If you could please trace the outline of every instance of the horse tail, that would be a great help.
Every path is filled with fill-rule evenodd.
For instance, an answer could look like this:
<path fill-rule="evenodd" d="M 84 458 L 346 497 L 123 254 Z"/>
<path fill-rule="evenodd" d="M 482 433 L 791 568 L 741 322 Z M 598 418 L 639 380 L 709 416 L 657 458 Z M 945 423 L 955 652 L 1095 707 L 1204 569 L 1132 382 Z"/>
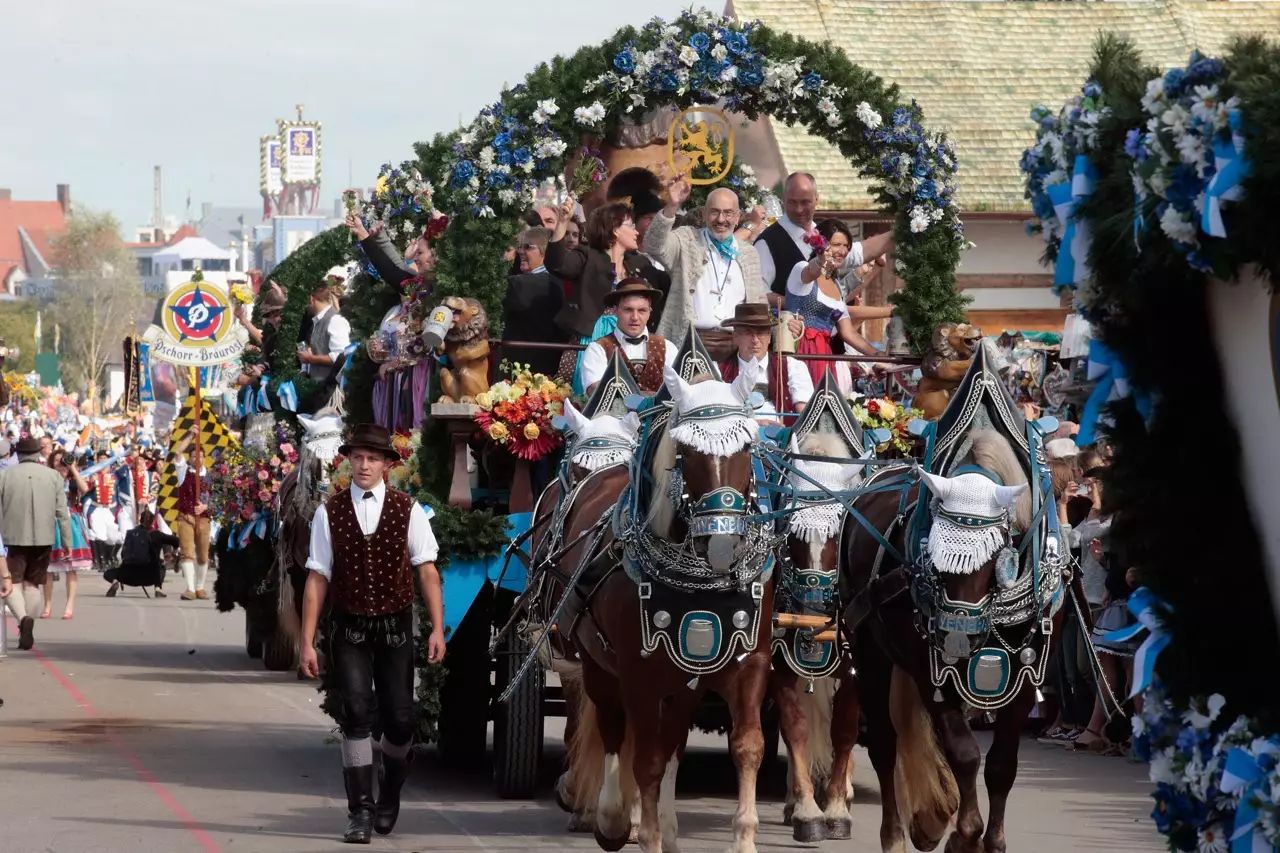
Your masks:
<path fill-rule="evenodd" d="M 284 563 L 278 556 L 275 568 L 279 576 L 278 581 L 279 587 L 277 605 L 277 631 L 283 636 L 289 638 L 294 648 L 299 648 L 301 643 L 301 623 L 299 615 L 299 609 L 296 605 L 294 585 L 287 570 L 284 569 Z"/>
<path fill-rule="evenodd" d="M 902 813 L 908 818 L 912 842 L 919 850 L 932 850 L 941 838 L 959 806 L 959 793 L 957 785 L 940 747 L 931 719 L 924 706 L 915 682 L 905 670 L 894 665 L 890 688 L 890 715 L 896 734 L 897 760 L 895 770 L 895 788 Z"/>
<path fill-rule="evenodd" d="M 831 732 L 834 700 L 837 683 L 835 678 L 825 677 L 813 680 L 814 693 L 801 693 L 801 707 L 807 723 L 808 737 L 808 753 L 811 778 L 816 788 L 824 787 L 830 775 L 834 756 Z"/>

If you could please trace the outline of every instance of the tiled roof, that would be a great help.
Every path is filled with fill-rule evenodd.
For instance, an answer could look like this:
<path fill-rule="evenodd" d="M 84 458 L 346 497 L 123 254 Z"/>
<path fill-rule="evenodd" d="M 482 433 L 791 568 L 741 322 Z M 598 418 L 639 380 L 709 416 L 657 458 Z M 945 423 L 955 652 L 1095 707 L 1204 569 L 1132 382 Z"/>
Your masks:
<path fill-rule="evenodd" d="M 915 98 L 924 111 L 926 127 L 947 132 L 956 143 L 959 161 L 958 201 L 965 210 L 1026 211 L 1018 165 L 1021 152 L 1035 139 L 1028 113 L 1038 103 L 1056 109 L 1084 84 L 1096 35 L 1104 31 L 1130 35 L 1147 61 L 1164 68 L 1184 64 L 1193 47 L 1210 54 L 1221 51 L 1235 35 L 1280 33 L 1280 2 L 1269 0 L 1112 0 L 1097 2 L 1050 0 L 986 0 L 980 2 L 925 0 L 730 0 L 730 12 L 742 20 L 756 20 L 814 41 L 832 41 L 856 63 L 899 85 L 903 98 Z M 863 182 L 836 149 L 801 128 L 772 123 L 786 171 L 810 171 L 819 178 L 823 208 L 856 210 L 874 207 Z"/>
<path fill-rule="evenodd" d="M 30 250 L 35 248 L 47 263 L 51 263 L 50 250 L 50 241 L 65 229 L 65 217 L 61 205 L 56 201 L 24 201 L 0 200 L 0 282 L 5 281 L 16 266 L 20 267 L 29 276 L 38 276 L 44 274 L 43 270 L 31 268 Z M 24 240 L 20 230 L 25 232 L 27 240 Z"/>

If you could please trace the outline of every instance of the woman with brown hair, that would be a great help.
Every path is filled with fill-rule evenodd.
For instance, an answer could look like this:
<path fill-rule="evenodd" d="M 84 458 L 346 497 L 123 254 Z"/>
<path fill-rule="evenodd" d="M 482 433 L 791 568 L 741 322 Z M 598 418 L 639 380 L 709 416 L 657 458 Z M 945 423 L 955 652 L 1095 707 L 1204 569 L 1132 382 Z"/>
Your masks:
<path fill-rule="evenodd" d="M 61 526 L 55 526 L 55 539 L 50 557 L 50 571 L 46 576 L 44 592 L 44 608 L 40 616 L 43 620 L 51 616 L 55 572 L 65 575 L 65 583 L 67 600 L 62 619 L 73 619 L 78 581 L 78 571 L 91 569 L 93 565 L 93 555 L 87 535 L 87 527 L 84 520 L 81 499 L 89 490 L 89 486 L 81 475 L 73 460 L 69 461 L 65 450 L 58 448 L 53 451 L 47 463 L 64 478 L 68 492 L 67 501 L 71 519 L 72 542 L 63 542 Z"/>

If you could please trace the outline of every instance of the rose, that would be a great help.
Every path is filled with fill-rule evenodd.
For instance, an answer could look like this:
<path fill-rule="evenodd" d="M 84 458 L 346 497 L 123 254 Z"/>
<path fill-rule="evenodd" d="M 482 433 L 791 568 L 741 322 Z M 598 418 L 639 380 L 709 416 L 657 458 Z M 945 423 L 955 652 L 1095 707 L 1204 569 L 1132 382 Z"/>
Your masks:
<path fill-rule="evenodd" d="M 525 439 L 532 441 L 537 440 L 541 433 L 540 429 L 536 423 L 530 422 L 524 426 L 523 433 Z"/>
<path fill-rule="evenodd" d="M 897 414 L 897 407 L 890 399 L 884 399 L 879 402 L 880 415 L 887 420 L 893 420 Z"/>
<path fill-rule="evenodd" d="M 866 409 L 869 415 L 878 417 L 880 414 L 880 401 L 872 400 L 867 403 Z"/>
<path fill-rule="evenodd" d="M 501 443 L 506 441 L 509 436 L 509 431 L 506 425 L 499 421 L 491 424 L 488 429 L 487 432 L 490 439 Z"/>
<path fill-rule="evenodd" d="M 493 399 L 489 392 L 482 392 L 476 396 L 475 401 L 477 405 L 484 409 L 491 409 L 493 406 Z"/>
<path fill-rule="evenodd" d="M 635 69 L 635 63 L 629 48 L 616 55 L 613 61 L 614 67 L 620 72 L 624 74 L 629 74 Z"/>

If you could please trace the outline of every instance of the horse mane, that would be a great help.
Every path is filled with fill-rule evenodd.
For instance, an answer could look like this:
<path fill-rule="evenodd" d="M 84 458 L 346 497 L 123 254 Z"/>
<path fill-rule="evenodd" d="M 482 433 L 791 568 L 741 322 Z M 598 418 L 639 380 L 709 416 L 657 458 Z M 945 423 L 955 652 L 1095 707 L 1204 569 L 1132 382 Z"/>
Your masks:
<path fill-rule="evenodd" d="M 799 452 L 803 454 L 823 456 L 848 459 L 853 457 L 845 440 L 838 434 L 827 432 L 813 432 L 806 435 L 799 444 Z"/>
<path fill-rule="evenodd" d="M 675 506 L 669 495 L 673 469 L 676 462 L 676 445 L 669 428 L 662 430 L 658 446 L 655 450 L 651 467 L 652 492 L 650 496 L 646 520 L 650 530 L 657 536 L 664 537 L 669 534 L 675 515 Z"/>
<path fill-rule="evenodd" d="M 1014 486 L 1028 483 L 1028 477 L 1019 461 L 1009 440 L 997 431 L 990 429 L 975 430 L 970 436 L 971 444 L 969 452 L 970 460 L 975 464 L 997 475 L 1006 486 Z M 1025 532 L 1031 525 L 1031 499 L 1029 489 L 1018 498 L 1015 508 L 1014 519 L 1019 528 Z"/>

